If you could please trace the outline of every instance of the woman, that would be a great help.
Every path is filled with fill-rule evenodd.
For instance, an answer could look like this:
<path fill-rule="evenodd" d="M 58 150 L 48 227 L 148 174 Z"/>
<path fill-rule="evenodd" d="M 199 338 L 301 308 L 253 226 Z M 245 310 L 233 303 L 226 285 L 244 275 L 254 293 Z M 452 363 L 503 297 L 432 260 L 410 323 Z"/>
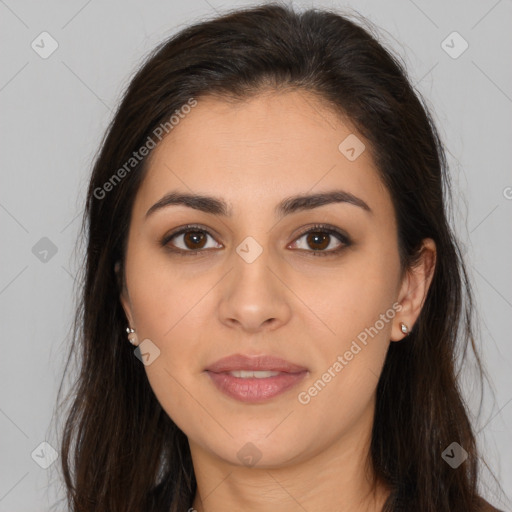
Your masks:
<path fill-rule="evenodd" d="M 88 244 L 83 295 L 76 322 L 76 343 L 81 345 L 81 369 L 62 441 L 62 463 L 71 511 L 151 511 L 295 510 L 460 512 L 494 510 L 477 492 L 478 457 L 475 438 L 455 377 L 455 351 L 469 343 L 473 348 L 470 287 L 461 254 L 445 213 L 450 191 L 443 148 L 428 111 L 412 89 L 402 66 L 363 28 L 334 12 L 312 10 L 302 13 L 274 4 L 234 12 L 184 29 L 156 50 L 134 77 L 108 131 L 91 176 L 84 225 Z"/>

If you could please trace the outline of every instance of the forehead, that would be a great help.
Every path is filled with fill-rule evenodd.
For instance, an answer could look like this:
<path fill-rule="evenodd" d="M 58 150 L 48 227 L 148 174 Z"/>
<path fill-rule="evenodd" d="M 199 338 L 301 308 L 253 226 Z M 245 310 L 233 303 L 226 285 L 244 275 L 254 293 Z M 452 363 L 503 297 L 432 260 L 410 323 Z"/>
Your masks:
<path fill-rule="evenodd" d="M 367 202 L 384 202 L 383 207 L 390 207 L 390 199 L 379 177 L 367 143 L 351 125 L 306 90 L 281 92 L 263 93 L 246 100 L 233 102 L 213 97 L 202 97 L 192 109 L 179 122 L 153 151 L 149 161 L 147 173 L 138 193 L 136 203 L 145 211 L 163 195 L 173 190 L 225 197 L 229 204 L 262 205 L 270 201 L 273 205 L 287 195 L 310 193 L 336 188 L 340 188 L 359 196 Z"/>

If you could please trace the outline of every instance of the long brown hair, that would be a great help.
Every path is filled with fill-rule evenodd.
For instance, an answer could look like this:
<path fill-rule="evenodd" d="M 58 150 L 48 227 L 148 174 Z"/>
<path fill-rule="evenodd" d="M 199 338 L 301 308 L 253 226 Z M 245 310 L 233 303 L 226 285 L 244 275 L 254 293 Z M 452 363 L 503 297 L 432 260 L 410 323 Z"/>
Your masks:
<path fill-rule="evenodd" d="M 82 289 L 74 325 L 72 351 L 79 359 L 79 373 L 67 400 L 71 400 L 61 443 L 61 461 L 70 512 L 183 511 L 191 507 L 197 486 L 186 436 L 165 413 L 152 391 L 142 365 L 126 339 L 126 317 L 119 301 L 120 283 L 114 270 L 117 261 L 122 274 L 132 203 L 147 169 L 148 155 L 133 161 L 133 156 L 184 105 L 212 94 L 225 99 L 242 100 L 269 88 L 293 88 L 313 93 L 338 113 L 348 119 L 367 140 L 382 179 L 392 197 L 397 220 L 400 259 L 403 271 L 414 265 L 422 239 L 431 237 L 437 245 L 437 265 L 423 309 L 406 343 L 391 343 L 377 389 L 377 400 L 371 445 L 371 457 L 375 473 L 393 488 L 384 511 L 463 512 L 480 510 L 477 490 L 478 460 L 475 437 L 456 377 L 457 356 L 470 347 L 476 355 L 478 378 L 482 379 L 482 368 L 474 340 L 472 291 L 461 252 L 448 220 L 451 188 L 443 146 L 423 97 L 411 87 L 403 64 L 361 26 L 334 11 L 311 9 L 301 13 L 277 3 L 238 10 L 185 28 L 156 49 L 133 78 L 108 129 L 92 171 L 81 232 L 87 244 Z M 442 452 L 455 441 L 469 454 L 467 460 L 455 470 L 442 459 Z"/>

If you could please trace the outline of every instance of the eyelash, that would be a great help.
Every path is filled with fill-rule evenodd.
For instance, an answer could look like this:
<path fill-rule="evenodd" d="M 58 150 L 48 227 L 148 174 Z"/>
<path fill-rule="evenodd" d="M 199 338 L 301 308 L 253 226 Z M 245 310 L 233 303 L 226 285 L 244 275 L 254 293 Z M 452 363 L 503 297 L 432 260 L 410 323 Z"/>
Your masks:
<path fill-rule="evenodd" d="M 323 250 L 314 251 L 312 250 L 304 250 L 307 252 L 312 254 L 312 256 L 319 256 L 323 257 L 328 256 L 334 256 L 341 252 L 342 250 L 351 245 L 350 239 L 336 228 L 323 224 L 317 224 L 307 228 L 306 230 L 300 233 L 294 241 L 299 239 L 311 232 L 321 232 L 336 237 L 343 245 L 336 249 L 327 251 Z M 206 234 L 214 238 L 214 236 L 206 229 L 199 225 L 186 225 L 176 231 L 164 236 L 160 242 L 161 246 L 178 255 L 183 256 L 195 256 L 199 253 L 208 251 L 204 249 L 192 250 L 174 249 L 167 245 L 175 237 L 190 231 L 198 231 Z"/>

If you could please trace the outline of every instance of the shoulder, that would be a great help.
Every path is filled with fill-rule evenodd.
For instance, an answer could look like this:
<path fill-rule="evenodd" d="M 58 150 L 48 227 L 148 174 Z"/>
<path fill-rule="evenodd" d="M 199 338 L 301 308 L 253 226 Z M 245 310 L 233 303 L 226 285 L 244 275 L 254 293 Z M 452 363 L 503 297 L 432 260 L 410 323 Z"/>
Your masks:
<path fill-rule="evenodd" d="M 483 512 L 505 512 L 496 508 L 482 498 L 481 497 L 481 502 L 480 511 Z"/>

